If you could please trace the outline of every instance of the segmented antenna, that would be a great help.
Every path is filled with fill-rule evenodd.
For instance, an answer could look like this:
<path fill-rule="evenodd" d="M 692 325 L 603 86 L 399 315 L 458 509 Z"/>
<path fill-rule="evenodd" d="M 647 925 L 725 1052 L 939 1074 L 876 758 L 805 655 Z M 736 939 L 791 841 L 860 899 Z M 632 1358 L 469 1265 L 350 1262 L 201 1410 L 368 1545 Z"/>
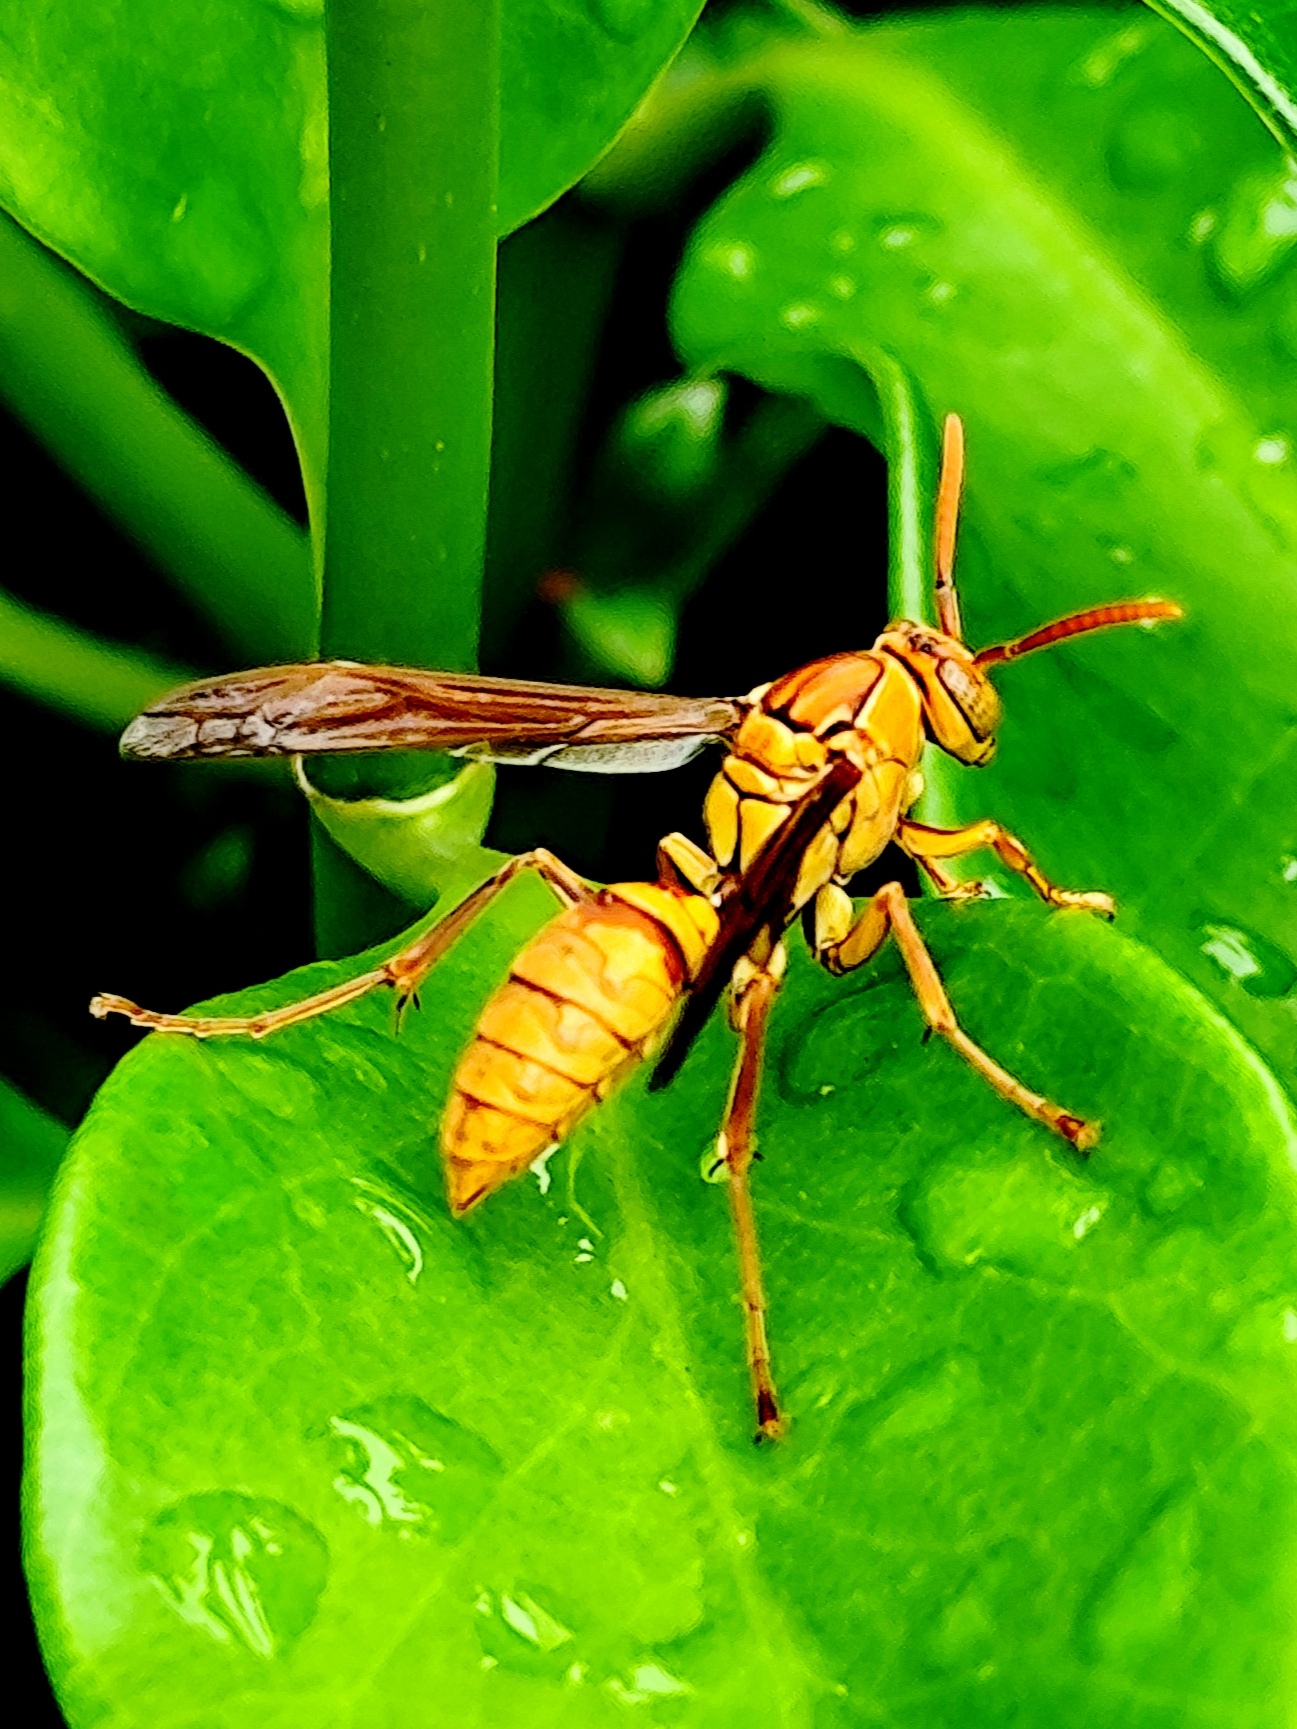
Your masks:
<path fill-rule="evenodd" d="M 1172 601 L 1147 600 L 1115 603 L 1091 608 L 1062 618 L 1009 643 L 988 647 L 975 655 L 975 665 L 985 667 L 1014 659 L 1072 637 L 1102 629 L 1130 623 L 1180 619 L 1183 615 L 1182 608 Z"/>
<path fill-rule="evenodd" d="M 959 641 L 963 640 L 960 612 L 954 577 L 956 533 L 964 480 L 964 437 L 962 419 L 953 413 L 946 416 L 943 431 L 942 463 L 938 489 L 935 524 L 935 593 L 939 627 L 943 632 Z"/>

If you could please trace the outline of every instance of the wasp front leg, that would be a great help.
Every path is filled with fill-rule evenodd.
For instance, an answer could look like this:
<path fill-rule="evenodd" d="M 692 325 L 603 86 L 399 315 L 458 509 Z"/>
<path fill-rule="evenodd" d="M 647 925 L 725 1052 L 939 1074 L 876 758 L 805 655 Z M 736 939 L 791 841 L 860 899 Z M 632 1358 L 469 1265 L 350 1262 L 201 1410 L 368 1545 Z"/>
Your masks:
<path fill-rule="evenodd" d="M 978 882 L 960 883 L 942 868 L 940 862 L 981 850 L 993 851 L 1004 866 L 1024 879 L 1042 900 L 1052 906 L 1093 911 L 1108 919 L 1115 917 L 1116 904 L 1110 895 L 1097 891 L 1077 891 L 1060 888 L 1045 877 L 1022 842 L 995 820 L 988 818 L 955 830 L 940 829 L 902 818 L 896 837 L 898 843 L 925 871 L 945 898 L 976 898 L 983 890 Z"/>
<path fill-rule="evenodd" d="M 126 998 L 109 993 L 97 995 L 90 1004 L 90 1012 L 100 1019 L 120 1013 L 137 1026 L 199 1038 L 238 1035 L 260 1038 L 354 1002 L 384 985 L 396 990 L 399 1007 L 412 1000 L 431 969 L 513 878 L 525 870 L 533 870 L 547 882 L 565 907 L 592 899 L 593 891 L 570 869 L 545 849 L 537 849 L 511 859 L 433 926 L 385 962 L 333 988 L 279 1008 L 244 1017 L 174 1015 L 143 1009 Z"/>
<path fill-rule="evenodd" d="M 843 975 L 870 960 L 890 933 L 897 945 L 928 1028 L 942 1036 L 999 1095 L 1067 1141 L 1081 1154 L 1088 1153 L 1099 1137 L 1100 1127 L 1049 1101 L 1020 1082 L 968 1036 L 959 1023 L 931 955 L 917 927 L 902 885 L 893 882 L 880 889 L 857 915 L 844 889 L 831 884 L 820 892 L 812 908 L 812 939 L 816 956 L 829 971 Z"/>

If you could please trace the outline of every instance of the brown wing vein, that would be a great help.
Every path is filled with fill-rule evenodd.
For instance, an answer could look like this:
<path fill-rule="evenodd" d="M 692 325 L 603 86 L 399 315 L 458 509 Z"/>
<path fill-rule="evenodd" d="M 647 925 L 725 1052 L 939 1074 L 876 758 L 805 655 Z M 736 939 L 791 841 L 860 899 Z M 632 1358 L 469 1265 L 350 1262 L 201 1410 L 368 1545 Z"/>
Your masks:
<path fill-rule="evenodd" d="M 454 750 L 474 745 L 610 744 L 724 735 L 734 730 L 743 711 L 736 701 L 560 685 L 334 661 L 268 668 L 192 684 L 168 695 L 135 718 L 122 737 L 123 754 L 139 759 L 183 759 L 327 753 L 397 748 Z"/>

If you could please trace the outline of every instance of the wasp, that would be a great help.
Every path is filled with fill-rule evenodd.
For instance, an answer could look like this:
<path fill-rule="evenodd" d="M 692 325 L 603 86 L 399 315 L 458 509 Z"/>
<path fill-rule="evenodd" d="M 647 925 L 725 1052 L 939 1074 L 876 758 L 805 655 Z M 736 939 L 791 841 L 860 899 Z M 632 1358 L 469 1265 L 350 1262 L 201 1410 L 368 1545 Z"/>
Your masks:
<path fill-rule="evenodd" d="M 980 895 L 983 885 L 954 878 L 948 861 L 989 850 L 1049 905 L 1114 916 L 1109 895 L 1056 887 L 1017 837 L 991 818 L 950 830 L 913 820 L 925 741 L 972 767 L 990 761 L 1003 711 L 989 672 L 1028 653 L 1104 627 L 1181 617 L 1175 603 L 1145 599 L 1093 607 L 976 653 L 965 644 L 954 577 L 955 539 L 964 468 L 963 424 L 953 414 L 945 422 L 935 528 L 936 629 L 907 619 L 891 623 L 869 650 L 832 654 L 733 699 L 696 699 L 336 662 L 270 668 L 184 687 L 138 716 L 123 735 L 123 754 L 142 759 L 216 758 L 406 748 L 445 749 L 471 758 L 605 772 L 672 769 L 714 743 L 726 751 L 704 801 L 705 849 L 678 832 L 658 843 L 656 881 L 592 886 L 543 848 L 514 857 L 451 911 L 383 964 L 306 1000 L 246 1018 L 157 1014 L 116 995 L 96 996 L 91 1008 L 167 1034 L 265 1036 L 388 987 L 404 1006 L 458 937 L 521 871 L 537 872 L 563 908 L 524 948 L 485 1007 L 455 1072 L 440 1129 L 449 1210 L 458 1218 L 565 1140 L 580 1120 L 646 1057 L 657 1056 L 650 1088 L 665 1086 L 723 995 L 740 1046 L 716 1147 L 717 1172 L 727 1175 L 758 1439 L 779 1437 L 785 1426 L 772 1368 L 764 1290 L 749 1179 L 764 1039 L 786 962 L 785 935 L 800 918 L 813 956 L 834 975 L 862 967 L 890 936 L 898 947 L 925 1020 L 1004 1099 L 1085 1156 L 1100 1128 L 1028 1088 L 962 1029 L 899 881 L 888 882 L 857 908 L 847 888 L 894 841 L 946 899 Z"/>

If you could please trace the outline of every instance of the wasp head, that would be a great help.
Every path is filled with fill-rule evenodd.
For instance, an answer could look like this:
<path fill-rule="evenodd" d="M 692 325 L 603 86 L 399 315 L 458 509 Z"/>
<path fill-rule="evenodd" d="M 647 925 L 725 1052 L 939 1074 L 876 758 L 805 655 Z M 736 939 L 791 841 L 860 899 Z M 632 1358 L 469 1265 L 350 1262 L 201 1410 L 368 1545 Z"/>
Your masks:
<path fill-rule="evenodd" d="M 974 652 L 955 637 L 929 627 L 904 621 L 891 625 L 878 644 L 902 661 L 921 689 L 925 730 L 932 741 L 964 764 L 979 766 L 989 762 L 995 752 L 995 734 L 1003 715 L 1001 702 L 986 673 L 978 666 Z"/>

